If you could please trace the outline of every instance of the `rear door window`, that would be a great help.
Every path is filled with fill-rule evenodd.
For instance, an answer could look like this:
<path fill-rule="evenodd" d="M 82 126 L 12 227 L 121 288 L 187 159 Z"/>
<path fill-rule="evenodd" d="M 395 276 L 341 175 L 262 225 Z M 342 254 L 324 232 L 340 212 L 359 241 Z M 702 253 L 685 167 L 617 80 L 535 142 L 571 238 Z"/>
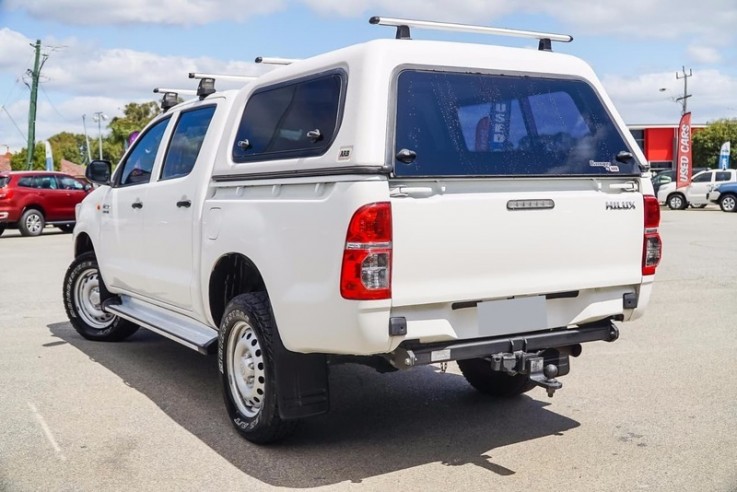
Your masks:
<path fill-rule="evenodd" d="M 724 171 L 720 171 L 722 172 L 716 172 L 716 174 L 715 181 L 719 182 L 730 181 L 732 178 L 732 173 Z"/>
<path fill-rule="evenodd" d="M 640 174 L 640 169 L 633 158 L 621 163 L 614 158 L 622 151 L 632 152 L 594 90 L 585 81 L 524 76 L 476 74 L 406 70 L 398 77 L 395 142 L 395 155 L 404 149 L 409 156 L 395 161 L 395 174 L 407 176 L 530 175 L 599 175 Z"/>
<path fill-rule="evenodd" d="M 78 180 L 67 176 L 59 176 L 59 180 L 62 189 L 69 190 L 84 190 L 84 184 Z"/>
<path fill-rule="evenodd" d="M 233 158 L 235 162 L 315 156 L 324 154 L 329 147 L 338 129 L 345 82 L 345 73 L 339 72 L 297 82 L 259 90 L 251 96 L 246 105 L 233 148 Z"/>
<path fill-rule="evenodd" d="M 0 188 L 1 188 L 5 187 L 8 183 L 9 181 L 9 177 L 5 176 L 0 176 Z"/>
<path fill-rule="evenodd" d="M 188 175 L 194 167 L 211 120 L 215 111 L 215 106 L 209 106 L 181 113 L 174 130 L 164 162 L 161 176 L 162 180 L 171 179 Z"/>

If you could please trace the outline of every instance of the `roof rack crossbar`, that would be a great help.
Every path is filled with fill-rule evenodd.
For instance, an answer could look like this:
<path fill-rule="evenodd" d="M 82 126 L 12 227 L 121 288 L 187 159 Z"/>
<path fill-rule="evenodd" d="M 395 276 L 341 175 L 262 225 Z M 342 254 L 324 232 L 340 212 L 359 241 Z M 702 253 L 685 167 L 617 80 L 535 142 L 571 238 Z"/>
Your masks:
<path fill-rule="evenodd" d="M 164 88 L 158 87 L 153 89 L 153 93 L 159 93 L 163 94 L 168 92 L 175 93 L 182 95 L 196 95 L 196 90 L 190 89 L 184 89 Z"/>
<path fill-rule="evenodd" d="M 551 41 L 564 42 L 571 42 L 574 38 L 569 35 L 543 32 L 521 30 L 452 23 L 406 19 L 374 16 L 369 19 L 369 23 L 376 25 L 392 26 L 397 28 L 396 39 L 410 39 L 410 27 L 426 29 L 451 31 L 504 36 L 532 38 L 540 40 L 538 49 L 547 51 L 551 50 Z"/>
<path fill-rule="evenodd" d="M 301 60 L 297 59 L 284 58 L 270 57 L 260 57 L 255 58 L 255 63 L 265 64 L 280 65 L 288 65 Z"/>
<path fill-rule="evenodd" d="M 223 80 L 244 81 L 249 81 L 254 80 L 259 77 L 253 76 L 236 75 L 218 74 L 192 73 L 189 73 L 188 76 L 191 79 L 204 79 L 206 78 Z"/>

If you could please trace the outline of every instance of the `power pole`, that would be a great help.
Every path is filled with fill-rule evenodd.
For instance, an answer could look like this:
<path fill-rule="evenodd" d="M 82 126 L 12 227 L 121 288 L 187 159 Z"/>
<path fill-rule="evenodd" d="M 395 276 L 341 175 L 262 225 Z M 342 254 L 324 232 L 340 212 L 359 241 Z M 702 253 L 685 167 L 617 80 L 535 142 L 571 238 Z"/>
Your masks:
<path fill-rule="evenodd" d="M 31 78 L 31 90 L 28 121 L 27 160 L 27 167 L 30 171 L 33 165 L 33 161 L 35 146 L 35 124 L 37 104 L 37 99 L 38 83 L 40 72 L 40 61 L 41 41 L 37 40 L 34 46 L 35 50 L 35 55 L 34 70 L 30 72 Z"/>
<path fill-rule="evenodd" d="M 676 98 L 676 102 L 681 102 L 682 106 L 682 115 L 687 114 L 687 99 L 693 95 L 688 94 L 688 78 L 692 77 L 693 74 L 691 69 L 689 69 L 688 75 L 685 70 L 685 65 L 682 68 L 682 77 L 677 71 L 676 76 L 677 80 L 683 79 L 684 83 L 684 89 L 683 96 Z"/>

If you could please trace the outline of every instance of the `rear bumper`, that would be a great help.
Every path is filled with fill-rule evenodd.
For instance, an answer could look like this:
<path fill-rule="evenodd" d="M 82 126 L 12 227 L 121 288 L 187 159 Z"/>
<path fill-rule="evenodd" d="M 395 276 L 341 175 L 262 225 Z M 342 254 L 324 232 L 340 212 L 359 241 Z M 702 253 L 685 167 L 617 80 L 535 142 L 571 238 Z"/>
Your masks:
<path fill-rule="evenodd" d="M 394 352 L 393 365 L 399 368 L 406 368 L 414 366 L 454 360 L 462 360 L 489 356 L 493 354 L 515 352 L 519 351 L 530 352 L 573 346 L 583 343 L 595 341 L 602 341 L 613 342 L 619 337 L 619 330 L 611 320 L 604 320 L 591 324 L 567 329 L 563 328 L 551 331 L 513 335 L 468 341 L 445 343 L 422 344 L 408 342 L 404 343 Z"/>

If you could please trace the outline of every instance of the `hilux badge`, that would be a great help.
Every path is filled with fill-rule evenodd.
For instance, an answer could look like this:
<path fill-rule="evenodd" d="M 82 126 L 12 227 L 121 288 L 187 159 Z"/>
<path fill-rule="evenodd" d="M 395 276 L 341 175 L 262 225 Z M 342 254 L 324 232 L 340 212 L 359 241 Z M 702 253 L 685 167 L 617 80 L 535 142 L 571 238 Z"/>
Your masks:
<path fill-rule="evenodd" d="M 636 208 L 635 202 L 631 201 L 622 202 L 614 201 L 607 201 L 605 207 L 606 210 L 630 210 Z"/>

